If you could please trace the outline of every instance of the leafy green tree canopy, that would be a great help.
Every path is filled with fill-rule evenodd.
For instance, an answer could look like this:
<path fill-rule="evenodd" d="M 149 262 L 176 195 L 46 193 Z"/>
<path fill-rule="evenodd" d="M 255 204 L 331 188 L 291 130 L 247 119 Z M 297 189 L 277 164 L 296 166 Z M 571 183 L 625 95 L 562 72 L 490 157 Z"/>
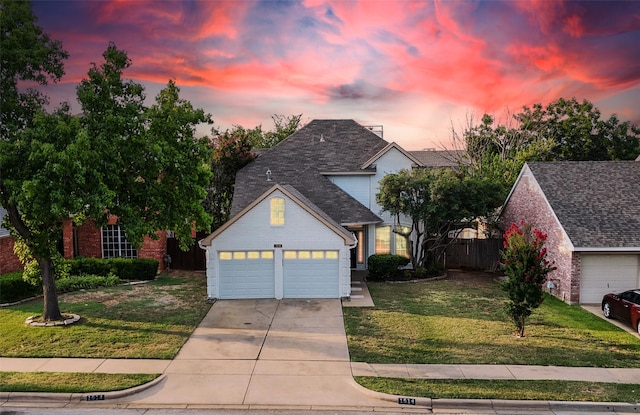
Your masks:
<path fill-rule="evenodd" d="M 473 225 L 473 221 L 478 218 L 491 216 L 502 201 L 498 186 L 493 182 L 483 177 L 464 174 L 448 168 L 441 169 L 422 169 L 402 170 L 398 173 L 385 176 L 380 182 L 380 189 L 376 196 L 376 200 L 383 210 L 395 215 L 397 224 L 405 222 L 407 217 L 411 224 L 411 232 L 403 232 L 399 226 L 393 231 L 406 237 L 410 251 L 410 258 L 414 268 L 438 264 L 443 250 L 446 245 L 449 231 Z"/>
<path fill-rule="evenodd" d="M 523 108 L 520 113 L 507 114 L 506 123 L 498 123 L 493 116 L 485 114 L 478 125 L 469 124 L 461 134 L 452 130 L 454 142 L 467 150 L 463 161 L 474 174 L 481 174 L 502 185 L 504 197 L 514 183 L 523 164 L 528 161 L 595 160 L 631 160 L 640 155 L 640 128 L 628 122 L 620 122 L 616 115 L 603 119 L 599 110 L 587 100 L 580 102 L 574 98 L 569 100 L 561 98 L 545 106 L 538 104 Z"/>
<path fill-rule="evenodd" d="M 10 133 L 2 137 L 0 163 L 0 203 L 7 209 L 8 227 L 39 264 L 42 276 L 45 320 L 57 320 L 61 318 L 55 287 L 55 273 L 54 258 L 63 220 L 71 218 L 78 224 L 90 216 L 100 226 L 106 224 L 108 217 L 114 214 L 134 246 L 140 246 L 144 236 L 157 237 L 155 232 L 160 229 L 173 229 L 184 247 L 189 243 L 192 226 L 206 227 L 210 220 L 201 205 L 210 176 L 208 138 L 195 139 L 195 128 L 200 123 L 210 123 L 210 116 L 180 98 L 178 89 L 172 81 L 157 95 L 155 104 L 147 108 L 144 104 L 144 88 L 139 84 L 121 79 L 123 72 L 131 63 L 125 52 L 110 44 L 104 54 L 104 62 L 91 68 L 86 79 L 78 85 L 77 94 L 82 107 L 81 116 L 72 116 L 66 103 L 50 114 L 42 107 L 22 102 L 26 109 L 17 114 L 33 113 L 33 117 L 10 124 Z"/>

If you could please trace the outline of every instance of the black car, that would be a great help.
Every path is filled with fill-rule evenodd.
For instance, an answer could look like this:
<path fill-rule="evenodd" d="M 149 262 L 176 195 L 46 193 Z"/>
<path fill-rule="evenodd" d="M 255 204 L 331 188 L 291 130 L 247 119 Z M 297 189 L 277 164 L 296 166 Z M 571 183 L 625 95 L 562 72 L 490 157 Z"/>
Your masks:
<path fill-rule="evenodd" d="M 640 333 L 640 289 L 633 289 L 617 294 L 612 293 L 604 295 L 602 302 L 602 308 L 604 316 L 608 318 L 614 318 L 631 324 L 632 328 Z"/>

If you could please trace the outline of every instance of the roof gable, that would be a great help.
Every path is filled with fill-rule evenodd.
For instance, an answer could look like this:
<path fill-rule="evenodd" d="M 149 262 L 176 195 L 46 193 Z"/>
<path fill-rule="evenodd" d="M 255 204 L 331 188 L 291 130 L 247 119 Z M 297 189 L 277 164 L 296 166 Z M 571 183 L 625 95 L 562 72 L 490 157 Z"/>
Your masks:
<path fill-rule="evenodd" d="M 360 171 L 363 164 L 387 146 L 387 142 L 371 131 L 352 120 L 314 120 L 272 148 L 263 153 L 237 173 L 231 213 L 232 217 L 241 211 L 275 183 L 292 186 L 314 205 L 324 212 L 339 224 L 369 223 L 380 223 L 381 219 L 354 198 L 334 184 L 324 174 Z M 270 171 L 271 182 L 267 180 L 266 171 Z"/>
<path fill-rule="evenodd" d="M 325 214 L 306 198 L 291 186 L 285 185 L 274 184 L 270 188 L 214 232 L 199 242 L 201 246 L 210 246 L 213 240 L 249 212 L 256 206 L 264 201 L 270 196 L 276 192 L 280 192 L 299 206 L 312 216 L 321 222 L 342 238 L 347 245 L 353 245 L 356 241 L 352 234 Z"/>
<path fill-rule="evenodd" d="M 396 143 L 390 143 L 369 159 L 363 164 L 361 168 L 364 169 L 370 168 L 377 160 L 392 149 L 394 149 L 398 151 L 408 158 L 412 163 L 418 166 L 423 166 L 422 162 L 415 157 L 409 152 L 406 151 Z"/>
<path fill-rule="evenodd" d="M 629 248 L 640 249 L 640 162 L 632 161 L 563 161 L 561 162 L 532 162 L 527 165 L 552 209 L 576 250 L 585 250 L 601 248 Z"/>

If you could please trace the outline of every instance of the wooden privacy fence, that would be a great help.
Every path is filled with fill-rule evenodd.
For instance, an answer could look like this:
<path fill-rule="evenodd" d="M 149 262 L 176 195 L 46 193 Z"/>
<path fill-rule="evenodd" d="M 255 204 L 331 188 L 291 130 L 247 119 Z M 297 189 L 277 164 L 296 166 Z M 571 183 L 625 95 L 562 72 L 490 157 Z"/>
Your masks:
<path fill-rule="evenodd" d="M 495 270 L 497 267 L 497 263 L 500 258 L 500 250 L 502 247 L 502 239 L 494 238 L 488 239 L 451 239 L 445 251 L 445 266 L 448 268 L 466 268 L 488 270 Z"/>
<path fill-rule="evenodd" d="M 171 269 L 203 271 L 206 267 L 205 252 L 198 246 L 197 241 L 207 236 L 208 232 L 198 232 L 196 237 L 193 242 L 188 251 L 182 251 L 179 247 L 177 239 L 170 237 L 167 238 L 167 253 L 171 258 Z"/>

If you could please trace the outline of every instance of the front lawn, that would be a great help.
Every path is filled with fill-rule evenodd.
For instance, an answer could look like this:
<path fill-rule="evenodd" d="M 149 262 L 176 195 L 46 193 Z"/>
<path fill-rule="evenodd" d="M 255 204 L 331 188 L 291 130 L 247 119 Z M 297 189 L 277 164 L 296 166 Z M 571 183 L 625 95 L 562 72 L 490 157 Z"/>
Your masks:
<path fill-rule="evenodd" d="M 542 305 L 529 319 L 524 338 L 514 336 L 514 328 L 502 310 L 507 299 L 495 280 L 495 274 L 456 272 L 450 272 L 448 279 L 438 281 L 396 284 L 368 282 L 376 308 L 343 308 L 351 360 L 373 363 L 456 364 L 511 364 L 601 367 L 640 367 L 640 339 L 577 306 L 570 306 L 552 297 L 547 297 Z"/>
<path fill-rule="evenodd" d="M 186 274 L 164 274 L 145 284 L 97 289 L 63 294 L 59 298 L 61 312 L 80 314 L 80 322 L 67 327 L 32 327 L 25 325 L 25 318 L 42 313 L 42 299 L 15 306 L 0 309 L 0 319 L 2 326 L 2 335 L 0 339 L 0 357 L 70 357 L 172 359 L 211 307 L 206 302 L 206 280 L 204 274 L 190 273 Z"/>

